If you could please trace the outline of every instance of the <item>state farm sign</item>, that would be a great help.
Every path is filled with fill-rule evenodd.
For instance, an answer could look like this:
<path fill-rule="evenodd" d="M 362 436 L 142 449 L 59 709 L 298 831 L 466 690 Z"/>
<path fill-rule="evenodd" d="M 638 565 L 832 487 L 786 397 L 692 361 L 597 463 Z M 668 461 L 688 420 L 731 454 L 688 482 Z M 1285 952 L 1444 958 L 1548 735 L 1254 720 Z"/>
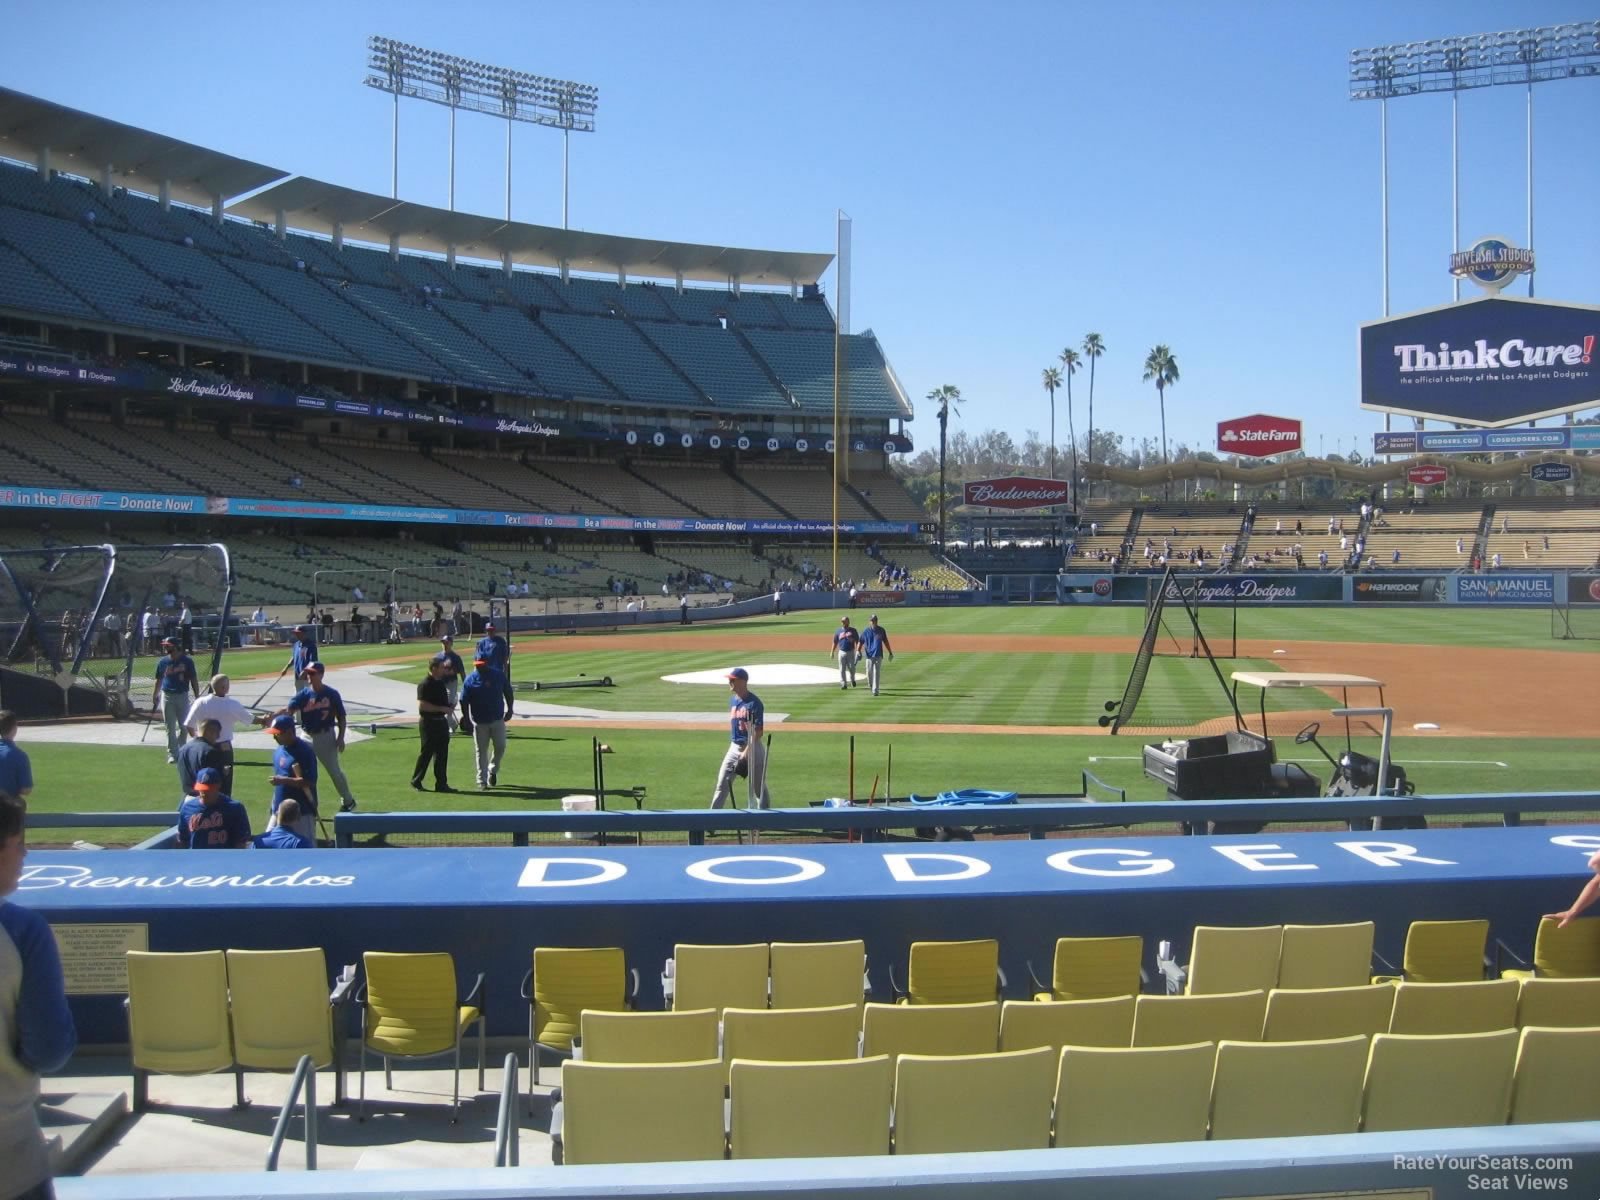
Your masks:
<path fill-rule="evenodd" d="M 1217 436 L 1218 450 L 1222 453 L 1254 457 L 1264 457 L 1300 450 L 1302 445 L 1302 423 L 1298 420 L 1260 414 L 1255 414 L 1218 423 Z"/>
<path fill-rule="evenodd" d="M 1406 479 L 1408 484 L 1416 486 L 1435 486 L 1445 483 L 1448 477 L 1448 472 L 1445 467 L 1434 465 L 1418 465 L 1407 468 Z"/>
<path fill-rule="evenodd" d="M 1061 505 L 1069 502 L 1069 486 L 1067 481 L 1025 477 L 1006 477 L 966 483 L 964 491 L 964 503 L 968 505 L 1010 509 L 1026 509 Z"/>

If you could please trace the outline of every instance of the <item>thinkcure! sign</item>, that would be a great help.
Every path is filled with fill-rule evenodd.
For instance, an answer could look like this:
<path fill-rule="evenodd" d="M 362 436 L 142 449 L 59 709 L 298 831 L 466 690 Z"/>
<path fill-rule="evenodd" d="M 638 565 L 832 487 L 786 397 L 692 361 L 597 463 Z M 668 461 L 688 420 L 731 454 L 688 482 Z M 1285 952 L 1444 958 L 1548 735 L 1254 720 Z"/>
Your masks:
<path fill-rule="evenodd" d="M 1026 509 L 1056 506 L 1069 503 L 1069 486 L 1067 481 L 1027 477 L 1005 477 L 970 482 L 965 485 L 963 502 L 967 505 L 1009 509 Z"/>
<path fill-rule="evenodd" d="M 1436 465 L 1416 465 L 1408 468 L 1406 474 L 1406 480 L 1408 484 L 1416 486 L 1435 486 L 1445 483 L 1448 477 L 1448 472 L 1445 467 Z"/>
<path fill-rule="evenodd" d="M 1302 425 L 1299 420 L 1259 414 L 1219 422 L 1217 429 L 1218 452 L 1253 457 L 1265 457 L 1300 450 L 1302 445 Z"/>

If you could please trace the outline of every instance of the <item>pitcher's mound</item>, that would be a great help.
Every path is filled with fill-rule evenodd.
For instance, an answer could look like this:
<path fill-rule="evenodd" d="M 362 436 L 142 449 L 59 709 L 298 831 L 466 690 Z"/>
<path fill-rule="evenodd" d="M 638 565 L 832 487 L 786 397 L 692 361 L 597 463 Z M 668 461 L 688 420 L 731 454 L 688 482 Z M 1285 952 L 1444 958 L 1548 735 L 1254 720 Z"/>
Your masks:
<path fill-rule="evenodd" d="M 710 670 L 665 675 L 662 680 L 674 683 L 727 685 L 727 675 L 736 666 L 744 665 L 750 674 L 750 686 L 754 689 L 765 687 L 800 685 L 837 684 L 839 679 L 837 667 L 783 663 L 731 663 L 726 666 Z"/>

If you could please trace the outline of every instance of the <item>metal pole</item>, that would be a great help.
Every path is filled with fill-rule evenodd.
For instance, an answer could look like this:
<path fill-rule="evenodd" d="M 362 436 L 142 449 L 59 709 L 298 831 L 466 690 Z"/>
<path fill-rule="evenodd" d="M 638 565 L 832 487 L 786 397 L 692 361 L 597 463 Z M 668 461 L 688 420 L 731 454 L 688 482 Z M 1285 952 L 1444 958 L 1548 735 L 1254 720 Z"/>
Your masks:
<path fill-rule="evenodd" d="M 456 109 L 453 103 L 449 107 L 450 116 L 449 133 L 449 172 L 448 195 L 448 208 L 454 212 L 454 182 Z"/>
<path fill-rule="evenodd" d="M 1526 242 L 1529 249 L 1533 249 L 1534 225 L 1534 111 L 1533 102 L 1534 96 L 1530 69 L 1530 77 L 1527 87 L 1527 228 Z M 1534 271 L 1528 271 L 1528 295 L 1531 299 L 1534 295 Z"/>
<path fill-rule="evenodd" d="M 391 198 L 398 199 L 398 123 L 400 94 L 398 88 L 394 93 L 394 99 L 392 129 L 392 181 Z"/>
<path fill-rule="evenodd" d="M 1385 317 L 1390 316 L 1390 296 L 1389 273 L 1390 251 L 1387 120 L 1387 96 L 1380 100 L 1381 126 L 1382 276 L 1382 312 Z"/>
<path fill-rule="evenodd" d="M 569 214 L 569 159 L 570 129 L 564 128 L 563 133 L 562 215 L 563 229 L 569 228 L 568 220 Z"/>
<path fill-rule="evenodd" d="M 506 143 L 506 218 L 508 224 L 511 220 L 512 202 L 512 135 L 513 123 L 508 116 L 507 120 Z"/>
<path fill-rule="evenodd" d="M 1459 216 L 1459 91 L 1452 91 L 1452 239 L 1450 249 L 1452 253 L 1460 249 Z M 1459 276 L 1453 276 L 1453 299 L 1458 302 L 1461 297 L 1461 280 Z"/>

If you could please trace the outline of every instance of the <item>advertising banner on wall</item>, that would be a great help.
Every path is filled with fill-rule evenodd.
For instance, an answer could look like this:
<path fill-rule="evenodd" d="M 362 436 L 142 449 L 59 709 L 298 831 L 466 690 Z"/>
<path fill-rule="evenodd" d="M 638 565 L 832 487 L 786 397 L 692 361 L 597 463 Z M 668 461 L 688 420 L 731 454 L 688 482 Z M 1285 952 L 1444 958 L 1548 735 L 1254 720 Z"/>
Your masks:
<path fill-rule="evenodd" d="M 1302 448 L 1302 423 L 1296 419 L 1259 414 L 1219 422 L 1217 428 L 1217 449 L 1219 453 L 1253 457 L 1268 457 L 1287 452 L 1297 451 Z"/>
<path fill-rule="evenodd" d="M 1570 575 L 1567 580 L 1568 602 L 1573 604 L 1600 605 L 1600 575 Z"/>
<path fill-rule="evenodd" d="M 1464 604 L 1512 605 L 1551 604 L 1555 595 L 1555 576 L 1548 574 L 1487 574 L 1483 575 L 1460 575 L 1452 577 L 1457 601 Z"/>
<path fill-rule="evenodd" d="M 965 505 L 1018 510 L 1050 507 L 1069 503 L 1069 485 L 1067 481 L 1031 477 L 1013 476 L 968 482 L 964 488 L 964 501 Z"/>
<path fill-rule="evenodd" d="M 1490 431 L 1461 430 L 1455 431 L 1407 431 L 1379 432 L 1374 435 L 1374 454 L 1379 455 L 1424 453 L 1453 454 L 1484 452 L 1600 450 L 1600 426 L 1574 426 L 1549 429 L 1525 429 Z"/>
<path fill-rule="evenodd" d="M 1539 463 L 1530 468 L 1530 477 L 1534 480 L 1540 482 L 1555 483 L 1572 481 L 1574 474 L 1574 469 L 1570 464 L 1562 463 Z"/>
<path fill-rule="evenodd" d="M 1430 465 L 1419 465 L 1408 468 L 1406 472 L 1406 483 L 1415 486 L 1435 486 L 1445 483 L 1448 477 L 1448 470 L 1442 466 Z"/>
<path fill-rule="evenodd" d="M 1596 353 L 1596 339 L 1600 332 L 1600 308 L 1494 295 L 1363 324 L 1360 331 L 1361 406 L 1367 409 L 1494 428 L 1600 404 L 1600 357 Z"/>
<path fill-rule="evenodd" d="M 1202 604 L 1234 603 L 1264 605 L 1302 603 L 1325 603 L 1343 600 L 1343 582 L 1338 576 L 1267 574 L 1248 575 L 1185 576 L 1174 580 L 1169 587 L 1169 600 L 1177 599 L 1177 587 L 1181 585 L 1185 597 Z M 1112 581 L 1112 599 L 1119 601 L 1144 601 L 1156 576 L 1115 576 Z"/>
<path fill-rule="evenodd" d="M 1358 578 L 1352 581 L 1351 599 L 1359 603 L 1408 603 L 1421 602 L 1444 603 L 1450 600 L 1449 576 L 1431 576 L 1385 575 L 1380 577 Z"/>

